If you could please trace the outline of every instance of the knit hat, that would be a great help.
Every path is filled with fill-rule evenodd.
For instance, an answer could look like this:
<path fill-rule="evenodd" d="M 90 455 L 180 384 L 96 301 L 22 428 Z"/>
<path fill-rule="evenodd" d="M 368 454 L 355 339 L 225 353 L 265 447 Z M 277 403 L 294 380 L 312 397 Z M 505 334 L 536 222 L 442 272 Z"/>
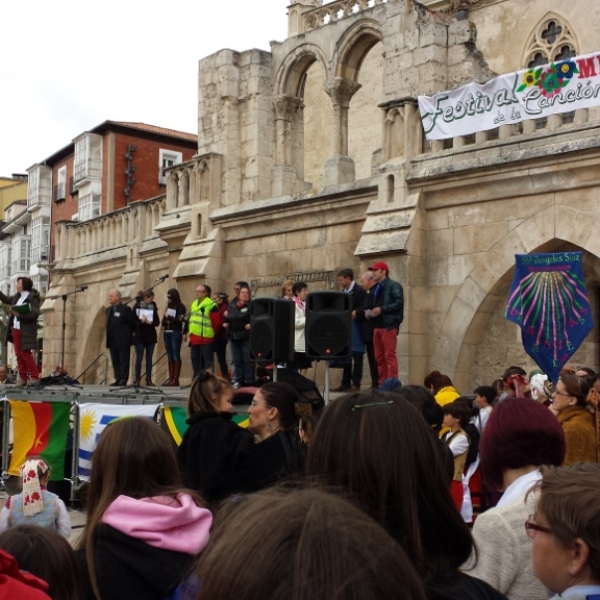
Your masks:
<path fill-rule="evenodd" d="M 44 507 L 39 477 L 39 473 L 46 473 L 49 468 L 48 464 L 42 459 L 29 459 L 21 466 L 20 473 L 22 478 L 23 488 L 23 512 L 27 518 L 44 511 Z"/>

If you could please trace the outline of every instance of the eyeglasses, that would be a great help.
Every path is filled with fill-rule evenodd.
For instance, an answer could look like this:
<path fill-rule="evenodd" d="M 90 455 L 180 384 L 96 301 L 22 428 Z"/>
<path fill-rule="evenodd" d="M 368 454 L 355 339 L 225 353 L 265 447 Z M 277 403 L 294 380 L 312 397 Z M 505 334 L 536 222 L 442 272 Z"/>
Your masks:
<path fill-rule="evenodd" d="M 550 529 L 545 527 L 538 524 L 533 521 L 534 515 L 530 515 L 524 524 L 527 536 L 532 539 L 536 536 L 537 532 L 541 532 L 550 534 L 552 533 Z"/>
<path fill-rule="evenodd" d="M 371 403 L 359 404 L 355 404 L 351 409 L 351 411 L 354 411 L 358 409 L 366 408 L 376 406 L 381 406 L 394 404 L 394 403 L 393 399 L 389 401 L 375 402 Z"/>
<path fill-rule="evenodd" d="M 566 397 L 571 397 L 571 395 L 567 393 L 561 392 L 558 390 L 556 388 L 552 394 L 554 395 L 558 395 Z"/>

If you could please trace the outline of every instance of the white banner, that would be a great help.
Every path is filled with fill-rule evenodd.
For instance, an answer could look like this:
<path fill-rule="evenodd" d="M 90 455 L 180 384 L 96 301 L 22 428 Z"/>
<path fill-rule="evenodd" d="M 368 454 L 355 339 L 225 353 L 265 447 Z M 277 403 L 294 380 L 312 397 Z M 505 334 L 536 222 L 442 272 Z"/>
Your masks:
<path fill-rule="evenodd" d="M 427 140 L 438 140 L 461 136 L 495 128 L 499 126 L 600 105 L 600 52 L 557 62 L 501 76 L 482 84 L 472 83 L 452 91 L 441 92 L 432 96 L 418 96 L 419 108 Z"/>
<path fill-rule="evenodd" d="M 151 405 L 120 405 L 93 403 L 79 404 L 79 437 L 80 443 L 78 461 L 78 475 L 81 480 L 88 481 L 91 471 L 91 459 L 99 438 L 106 425 L 117 418 L 127 416 L 144 416 L 152 418 L 157 410 L 157 404 Z"/>

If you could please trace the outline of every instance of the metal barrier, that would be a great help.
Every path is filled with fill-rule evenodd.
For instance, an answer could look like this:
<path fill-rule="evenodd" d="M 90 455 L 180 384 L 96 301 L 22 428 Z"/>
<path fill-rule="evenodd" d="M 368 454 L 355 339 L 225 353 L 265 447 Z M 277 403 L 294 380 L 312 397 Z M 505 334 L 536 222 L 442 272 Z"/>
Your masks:
<path fill-rule="evenodd" d="M 163 404 L 161 395 L 149 394 L 130 393 L 118 396 L 102 391 L 95 391 L 82 394 L 80 391 L 58 390 L 23 391 L 15 389 L 7 391 L 9 396 L 1 399 L 3 407 L 2 438 L 1 450 L 2 454 L 1 463 L 0 492 L 4 491 L 5 483 L 9 476 L 9 460 L 11 452 L 10 443 L 10 430 L 11 410 L 9 400 L 20 402 L 39 403 L 67 403 L 71 404 L 69 429 L 73 430 L 73 453 L 71 461 L 71 476 L 63 478 L 70 483 L 70 502 L 76 501 L 76 493 L 86 483 L 79 474 L 79 465 L 81 445 L 81 406 L 90 403 L 98 403 L 104 405 L 125 405 L 134 406 L 145 405 L 154 407 L 154 412 L 158 411 Z M 169 398 L 169 405 L 183 406 L 186 398 Z M 68 438 L 64 440 L 66 450 L 68 442 Z"/>
<path fill-rule="evenodd" d="M 104 359 L 104 371 L 103 378 L 99 381 L 94 381 L 95 384 L 103 385 L 106 384 L 108 376 L 108 358 L 106 353 L 100 353 L 97 357 L 92 360 L 85 368 L 80 375 L 78 375 L 75 379 L 81 383 L 85 383 L 81 378 L 100 360 Z"/>

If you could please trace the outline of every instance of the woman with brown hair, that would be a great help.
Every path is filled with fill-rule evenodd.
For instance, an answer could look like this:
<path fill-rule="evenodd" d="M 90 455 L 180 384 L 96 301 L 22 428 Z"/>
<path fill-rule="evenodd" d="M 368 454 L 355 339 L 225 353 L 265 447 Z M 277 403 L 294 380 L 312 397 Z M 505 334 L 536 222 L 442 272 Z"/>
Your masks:
<path fill-rule="evenodd" d="M 33 286 L 33 281 L 27 277 L 18 277 L 16 284 L 16 294 L 8 296 L 0 291 L 0 301 L 12 307 L 8 323 L 6 340 L 13 343 L 15 355 L 17 360 L 19 379 L 16 385 L 22 387 L 28 384 L 27 375 L 31 376 L 31 384 L 39 384 L 39 372 L 32 353 L 38 347 L 37 334 L 37 321 L 40 311 L 40 294 Z"/>
<path fill-rule="evenodd" d="M 54 600 L 81 600 L 79 585 L 78 567 L 74 552 L 68 541 L 60 535 L 46 528 L 35 525 L 19 525 L 0 534 L 0 548 L 10 554 L 17 560 L 20 569 L 36 576 L 48 583 L 48 595 Z"/>
<path fill-rule="evenodd" d="M 424 590 L 417 573 L 402 549 L 380 526 L 345 499 L 319 490 L 286 490 L 282 488 L 272 488 L 224 505 L 216 517 L 211 542 L 202 555 L 197 572 L 202 585 L 196 600 L 363 600 L 367 599 L 388 600 L 425 600 Z"/>
<path fill-rule="evenodd" d="M 431 391 L 435 398 L 436 402 L 442 406 L 451 402 L 452 402 L 460 397 L 460 393 L 455 389 L 449 376 L 441 373 L 438 371 L 432 371 L 424 378 L 424 386 Z"/>
<path fill-rule="evenodd" d="M 254 443 L 253 435 L 232 421 L 232 400 L 235 394 L 232 385 L 227 381 L 209 372 L 202 372 L 192 383 L 187 403 L 188 428 L 178 449 L 178 458 L 183 470 L 184 483 L 201 494 L 205 500 L 211 501 L 219 499 L 213 495 L 211 489 L 230 475 L 234 460 L 237 454 L 252 447 Z"/>
<path fill-rule="evenodd" d="M 186 313 L 186 307 L 181 301 L 179 293 L 174 287 L 167 291 L 167 306 L 161 322 L 163 329 L 163 339 L 167 356 L 169 372 L 169 381 L 164 385 L 171 386 L 179 386 L 179 379 L 182 363 L 180 355 L 182 340 L 184 321 Z"/>
<path fill-rule="evenodd" d="M 328 405 L 317 426 L 307 460 L 307 475 L 318 484 L 339 490 L 379 523 L 403 548 L 423 579 L 430 600 L 453 599 L 457 600 L 500 599 L 504 597 L 487 584 L 461 573 L 458 568 L 469 556 L 473 548 L 471 534 L 454 505 L 438 450 L 423 418 L 413 406 L 395 394 L 372 390 L 366 393 L 347 395 Z"/>
<path fill-rule="evenodd" d="M 254 492 L 265 488 L 288 476 L 292 476 L 301 473 L 304 467 L 304 451 L 298 435 L 298 417 L 296 413 L 296 404 L 302 400 L 295 387 L 283 382 L 273 382 L 262 385 L 256 392 L 248 409 L 249 419 L 248 429 L 256 436 L 258 442 L 244 452 L 237 454 L 233 475 L 214 491 L 221 497 L 238 492 Z"/>
<path fill-rule="evenodd" d="M 557 416 L 565 434 L 566 450 L 563 467 L 578 462 L 597 462 L 596 443 L 596 431 L 593 414 L 587 408 L 587 398 L 589 391 L 589 387 L 585 380 L 575 375 L 562 373 L 552 394 L 552 403 L 549 410 Z"/>
<path fill-rule="evenodd" d="M 147 417 L 133 417 L 116 420 L 104 429 L 92 458 L 92 472 L 86 500 L 87 522 L 78 544 L 77 554 L 82 567 L 84 597 L 100 600 L 129 600 L 136 598 L 147 600 L 159 600 L 172 593 L 188 575 L 198 554 L 207 543 L 212 522 L 211 512 L 201 507 L 202 499 L 182 487 L 177 460 L 169 436 Z"/>

